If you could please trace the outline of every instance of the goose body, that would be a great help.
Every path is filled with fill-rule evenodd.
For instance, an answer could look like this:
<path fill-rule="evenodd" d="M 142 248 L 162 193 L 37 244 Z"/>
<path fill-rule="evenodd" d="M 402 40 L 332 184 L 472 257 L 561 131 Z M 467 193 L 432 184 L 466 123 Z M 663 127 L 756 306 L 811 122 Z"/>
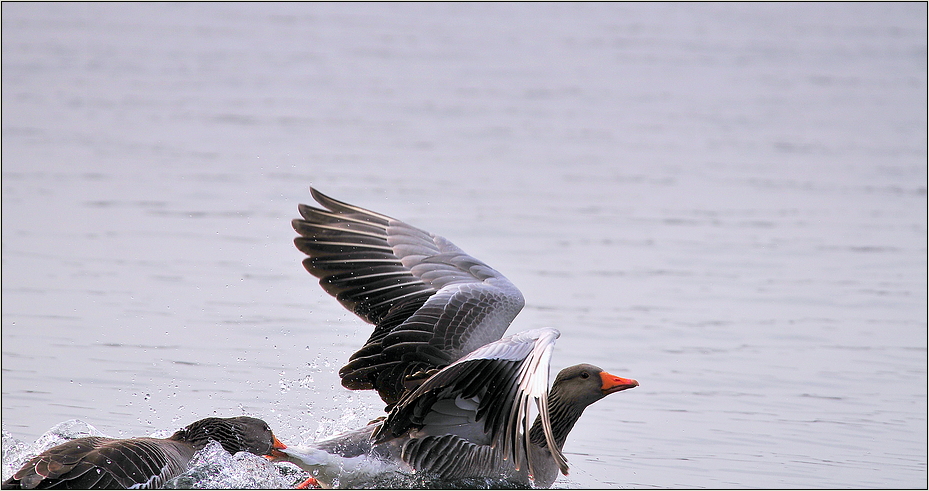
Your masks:
<path fill-rule="evenodd" d="M 360 458 L 372 458 L 393 464 L 392 470 L 412 474 L 419 473 L 445 481 L 484 478 L 540 487 L 549 487 L 561 472 L 567 474 L 568 466 L 562 450 L 568 434 L 586 407 L 609 394 L 637 386 L 637 381 L 613 376 L 592 365 L 582 364 L 563 369 L 548 390 L 548 362 L 558 331 L 548 328 L 521 332 L 486 345 L 436 373 L 416 389 L 407 393 L 383 420 L 308 446 L 289 446 L 278 459 L 289 461 L 312 473 L 323 486 L 331 485 L 334 478 L 339 477 L 342 485 L 352 485 L 350 479 L 366 480 L 371 476 L 351 475 L 363 469 Z M 534 401 L 539 414 L 529 426 L 530 404 Z"/>
<path fill-rule="evenodd" d="M 550 328 L 530 330 L 501 338 L 524 304 L 521 292 L 498 271 L 470 256 L 446 239 L 390 217 L 330 198 L 311 188 L 312 195 L 323 208 L 300 205 L 301 218 L 293 221 L 296 248 L 308 255 L 302 264 L 345 307 L 376 327 L 366 343 L 338 373 L 346 389 L 375 389 L 387 405 L 387 418 L 309 446 L 291 446 L 283 451 L 284 458 L 315 474 L 323 486 L 345 470 L 347 459 L 377 459 L 404 473 L 419 473 L 443 480 L 490 478 L 549 487 L 560 472 L 567 475 L 568 465 L 561 448 L 584 408 L 608 394 L 639 385 L 636 381 L 610 375 L 594 365 L 578 365 L 561 370 L 550 390 L 548 382 L 550 356 L 559 331 Z M 538 415 L 530 427 L 530 401 L 534 401 Z"/>
<path fill-rule="evenodd" d="M 159 487 L 167 481 L 187 470 L 187 465 L 196 452 L 205 447 L 210 440 L 218 441 L 229 453 L 246 451 L 259 455 L 278 455 L 279 450 L 285 448 L 274 436 L 266 423 L 259 419 L 248 417 L 230 418 L 206 418 L 191 424 L 165 439 L 148 438 L 117 439 L 101 437 L 86 437 L 73 440 L 51 448 L 33 458 L 2 485 L 2 489 L 149 489 Z"/>

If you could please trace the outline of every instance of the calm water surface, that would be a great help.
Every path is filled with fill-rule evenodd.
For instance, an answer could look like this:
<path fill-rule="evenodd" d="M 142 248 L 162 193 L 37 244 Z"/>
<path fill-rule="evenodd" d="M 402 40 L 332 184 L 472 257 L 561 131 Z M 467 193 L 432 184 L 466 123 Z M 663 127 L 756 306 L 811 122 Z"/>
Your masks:
<path fill-rule="evenodd" d="M 591 405 L 565 445 L 573 470 L 560 487 L 927 487 L 927 163 L 926 4 L 101 4 L 2 4 L 2 419 L 4 446 L 32 442 L 58 423 L 77 417 L 110 436 L 128 437 L 170 431 L 205 416 L 249 414 L 266 419 L 284 442 L 304 443 L 360 424 L 381 413 L 376 395 L 342 390 L 336 373 L 371 330 L 327 295 L 302 268 L 290 223 L 310 184 L 337 198 L 394 216 L 441 235 L 500 270 L 522 289 L 528 304 L 510 331 L 554 325 L 563 332 L 553 356 L 553 370 L 584 361 L 641 381 L 641 386 Z"/>

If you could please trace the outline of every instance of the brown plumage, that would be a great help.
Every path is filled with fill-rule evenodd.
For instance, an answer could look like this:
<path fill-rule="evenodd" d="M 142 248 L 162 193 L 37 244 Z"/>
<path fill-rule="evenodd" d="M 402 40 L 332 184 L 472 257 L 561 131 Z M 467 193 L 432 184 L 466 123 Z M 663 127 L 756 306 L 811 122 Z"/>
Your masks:
<path fill-rule="evenodd" d="M 210 440 L 215 440 L 231 453 L 246 451 L 259 455 L 279 455 L 278 449 L 287 448 L 277 440 L 266 423 L 259 419 L 244 416 L 232 418 L 208 418 L 200 420 L 178 431 L 167 439 L 147 438 L 117 439 L 98 437 L 88 437 L 76 439 L 51 448 L 32 459 L 2 485 L 2 489 L 124 489 L 134 487 L 146 489 L 159 487 L 172 478 L 186 471 L 188 463 L 195 453 L 205 447 Z"/>

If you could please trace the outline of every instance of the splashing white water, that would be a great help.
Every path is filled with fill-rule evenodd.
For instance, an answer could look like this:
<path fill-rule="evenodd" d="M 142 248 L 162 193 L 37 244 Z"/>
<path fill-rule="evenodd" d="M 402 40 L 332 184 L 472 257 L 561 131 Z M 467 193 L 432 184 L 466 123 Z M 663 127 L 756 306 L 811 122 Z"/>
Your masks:
<path fill-rule="evenodd" d="M 170 489 L 282 489 L 292 488 L 310 477 L 310 473 L 289 462 L 272 462 L 265 458 L 244 451 L 231 456 L 220 444 L 214 441 L 210 443 L 193 457 L 186 472 L 166 482 L 163 487 Z M 493 479 L 472 479 L 453 482 L 438 481 L 423 475 L 410 475 L 399 472 L 396 466 L 371 457 L 360 457 L 348 460 L 328 455 L 338 469 L 330 485 L 335 488 L 457 488 L 478 489 L 511 487 L 510 483 Z M 20 441 L 6 431 L 2 431 L 2 480 L 7 480 L 31 458 L 52 447 L 77 438 L 92 436 L 108 437 L 92 426 L 80 420 L 69 420 L 56 425 L 31 444 Z M 341 428 L 351 424 L 357 425 L 358 410 L 344 410 L 339 420 L 330 420 L 320 426 Z M 161 430 L 149 435 L 155 438 L 165 438 L 174 433 L 170 430 Z M 305 444 L 293 447 L 297 452 Z"/>
<path fill-rule="evenodd" d="M 232 455 L 225 451 L 219 443 L 211 441 L 206 447 L 195 455 L 188 467 L 188 471 L 167 482 L 163 487 L 169 489 L 281 489 L 292 488 L 307 478 L 309 474 L 288 463 L 272 463 L 265 458 L 246 452 L 240 452 Z"/>
<path fill-rule="evenodd" d="M 106 436 L 94 427 L 80 420 L 74 419 L 57 424 L 31 444 L 20 441 L 4 430 L 2 434 L 2 480 L 6 481 L 31 458 L 48 449 L 74 439 L 93 436 Z"/>

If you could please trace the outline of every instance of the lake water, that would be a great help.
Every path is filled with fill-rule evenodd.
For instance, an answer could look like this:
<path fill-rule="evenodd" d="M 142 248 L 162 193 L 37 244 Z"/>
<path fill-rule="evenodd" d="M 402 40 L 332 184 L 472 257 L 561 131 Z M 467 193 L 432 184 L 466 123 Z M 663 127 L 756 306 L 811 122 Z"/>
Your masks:
<path fill-rule="evenodd" d="M 248 414 L 266 419 L 283 442 L 303 443 L 359 425 L 382 413 L 376 395 L 342 390 L 336 373 L 372 329 L 327 296 L 301 265 L 290 223 L 311 184 L 334 197 L 384 213 L 444 236 L 507 275 L 523 291 L 528 303 L 509 332 L 551 325 L 563 331 L 553 356 L 553 370 L 585 361 L 642 384 L 589 407 L 564 448 L 573 470 L 556 487 L 923 488 L 927 487 L 927 9 L 926 3 L 628 4 L 2 3 L 2 420 L 4 448 L 32 443 L 56 424 L 76 418 L 111 436 L 126 437 L 168 432 L 203 417 Z M 14 467 L 5 453 L 4 478 Z"/>

